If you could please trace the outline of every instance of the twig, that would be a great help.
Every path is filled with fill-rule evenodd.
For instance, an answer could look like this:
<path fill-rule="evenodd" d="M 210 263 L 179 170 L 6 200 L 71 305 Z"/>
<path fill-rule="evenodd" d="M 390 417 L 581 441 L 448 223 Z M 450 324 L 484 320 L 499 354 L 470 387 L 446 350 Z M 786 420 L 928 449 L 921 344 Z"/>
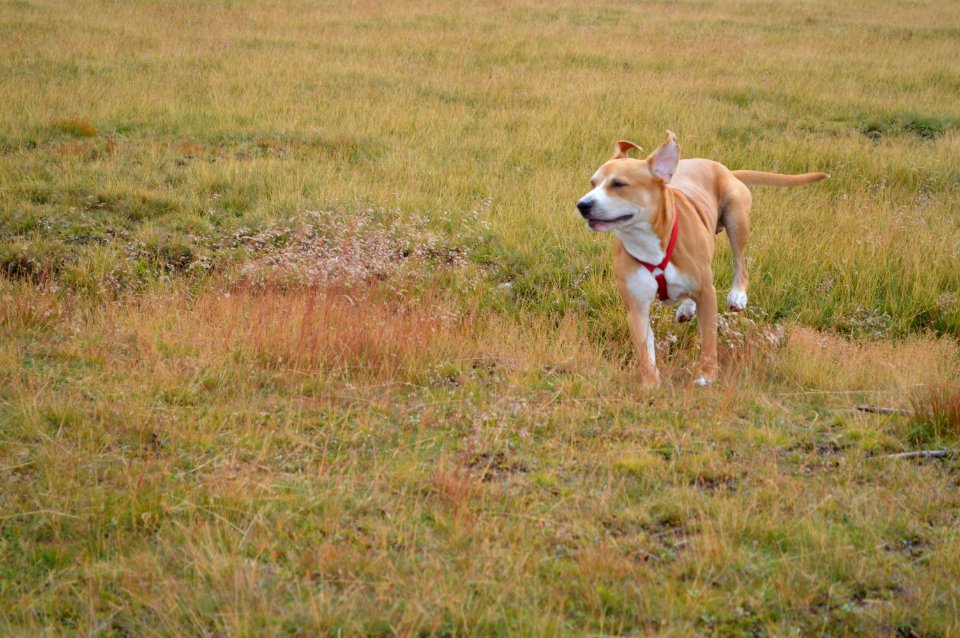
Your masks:
<path fill-rule="evenodd" d="M 887 455 L 882 458 L 888 459 L 905 459 L 928 458 L 939 458 L 952 455 L 960 452 L 960 449 L 947 448 L 949 449 L 935 450 L 924 450 L 911 452 L 907 452 Z"/>
<path fill-rule="evenodd" d="M 856 406 L 856 410 L 863 412 L 889 415 L 896 414 L 907 415 L 912 414 L 910 410 L 898 408 L 877 406 L 865 404 L 860 404 Z"/>
<path fill-rule="evenodd" d="M 777 393 L 777 396 L 819 395 L 844 394 L 876 394 L 896 392 L 896 389 L 892 388 L 890 389 L 856 390 L 811 390 L 792 392 Z M 911 384 L 905 387 L 914 387 L 924 385 L 917 382 L 917 384 Z"/>

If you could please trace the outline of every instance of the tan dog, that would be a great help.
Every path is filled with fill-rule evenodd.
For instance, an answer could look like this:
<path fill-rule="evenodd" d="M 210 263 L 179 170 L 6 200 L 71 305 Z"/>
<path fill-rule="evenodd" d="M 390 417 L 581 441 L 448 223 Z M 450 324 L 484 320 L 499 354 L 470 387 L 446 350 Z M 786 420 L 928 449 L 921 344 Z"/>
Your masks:
<path fill-rule="evenodd" d="M 668 140 L 643 160 L 628 158 L 629 149 L 641 149 L 629 141 L 616 142 L 614 157 L 602 165 L 591 179 L 592 190 L 576 204 L 591 229 L 598 232 L 613 230 L 617 236 L 614 270 L 618 289 L 628 309 L 627 318 L 644 386 L 657 386 L 660 380 L 655 361 L 654 338 L 649 319 L 650 307 L 656 297 L 669 304 L 681 303 L 676 313 L 677 321 L 686 321 L 697 315 L 701 340 L 700 374 L 695 384 L 707 385 L 717 378 L 717 300 L 712 271 L 714 235 L 726 229 L 732 250 L 734 265 L 733 287 L 726 299 L 729 309 L 739 312 L 746 307 L 748 278 L 744 259 L 752 197 L 747 185 L 799 186 L 828 177 L 825 173 L 786 175 L 746 170 L 732 171 L 714 161 L 703 159 L 680 160 L 680 149 L 674 134 L 668 131 Z"/>

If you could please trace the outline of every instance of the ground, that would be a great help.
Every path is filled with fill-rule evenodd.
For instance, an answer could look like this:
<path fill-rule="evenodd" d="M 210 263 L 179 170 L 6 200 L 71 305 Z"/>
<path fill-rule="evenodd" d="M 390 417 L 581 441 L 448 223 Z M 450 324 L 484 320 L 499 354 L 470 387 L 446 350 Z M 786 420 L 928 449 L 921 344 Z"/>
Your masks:
<path fill-rule="evenodd" d="M 954 636 L 960 634 L 960 457 L 890 458 L 901 451 L 960 448 L 960 102 L 960 8 L 953 2 L 792 2 L 494 3 L 53 2 L 0 2 L 0 557 L 0 635 L 177 636 L 453 635 Z M 654 149 L 669 129 L 677 132 L 684 157 L 710 157 L 735 168 L 832 174 L 830 180 L 798 189 L 754 188 L 750 309 L 721 317 L 721 379 L 709 389 L 694 388 L 697 326 L 675 324 L 668 308 L 654 312 L 663 388 L 638 389 L 624 313 L 611 278 L 610 236 L 589 233 L 573 206 L 618 138 Z M 721 300 L 731 284 L 729 247 L 720 235 L 714 266 Z M 860 410 L 863 405 L 897 408 L 891 415 Z"/>

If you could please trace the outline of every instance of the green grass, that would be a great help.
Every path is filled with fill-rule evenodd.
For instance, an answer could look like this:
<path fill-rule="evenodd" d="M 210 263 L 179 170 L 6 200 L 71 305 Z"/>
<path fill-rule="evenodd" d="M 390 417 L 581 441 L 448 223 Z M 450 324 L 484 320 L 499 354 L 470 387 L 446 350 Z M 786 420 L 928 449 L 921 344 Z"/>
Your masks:
<path fill-rule="evenodd" d="M 579 2 L 337 4 L 297 2 L 109 3 L 0 2 L 0 501 L 0 634 L 141 636 L 455 635 L 952 636 L 960 632 L 958 455 L 915 462 L 884 457 L 905 450 L 960 447 L 956 407 L 960 327 L 960 139 L 958 7 L 946 2 L 657 2 L 604 6 Z M 666 309 L 654 313 L 664 388 L 644 394 L 637 387 L 624 314 L 610 275 L 610 239 L 584 230 L 573 205 L 617 138 L 651 147 L 676 130 L 685 156 L 715 158 L 733 168 L 831 173 L 831 180 L 799 189 L 756 189 L 749 257 L 751 305 L 746 317 L 721 317 L 721 382 L 705 391 L 689 386 L 698 346 L 695 327 L 675 325 Z M 721 236 L 714 270 L 721 295 L 730 284 L 730 250 Z M 908 408 L 910 416 L 859 413 L 859 403 Z"/>

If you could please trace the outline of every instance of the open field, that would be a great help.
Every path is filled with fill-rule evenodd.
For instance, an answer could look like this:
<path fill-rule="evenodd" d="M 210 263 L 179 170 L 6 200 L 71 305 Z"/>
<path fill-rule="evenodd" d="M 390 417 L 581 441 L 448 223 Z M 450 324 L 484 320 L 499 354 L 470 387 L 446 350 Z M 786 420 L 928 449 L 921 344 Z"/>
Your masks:
<path fill-rule="evenodd" d="M 960 456 L 916 461 L 886 458 L 894 452 L 960 447 L 960 5 L 952 2 L 689 2 L 332 3 L 0 0 L 0 635 L 183 636 L 452 635 L 960 636 Z M 636 387 L 624 314 L 610 275 L 610 237 L 585 230 L 573 206 L 618 137 L 653 149 L 668 128 L 677 132 L 685 157 L 710 157 L 738 169 L 830 172 L 831 180 L 799 189 L 754 189 L 749 312 L 721 317 L 720 382 L 707 390 L 691 388 L 697 331 L 658 309 L 655 322 L 664 388 L 644 394 Z M 718 237 L 717 289 L 724 298 L 731 279 L 727 239 Z M 890 416 L 856 411 L 862 403 L 911 410 Z"/>

